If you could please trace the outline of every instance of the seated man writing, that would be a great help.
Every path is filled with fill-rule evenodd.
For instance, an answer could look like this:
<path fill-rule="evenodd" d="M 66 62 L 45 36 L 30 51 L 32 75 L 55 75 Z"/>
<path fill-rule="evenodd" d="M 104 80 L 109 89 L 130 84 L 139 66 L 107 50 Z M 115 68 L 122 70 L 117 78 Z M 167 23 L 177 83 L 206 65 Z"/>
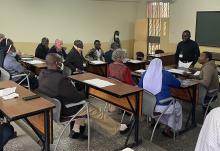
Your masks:
<path fill-rule="evenodd" d="M 69 116 L 74 114 L 78 112 L 82 106 L 66 108 L 65 105 L 72 103 L 76 103 L 86 99 L 85 94 L 77 90 L 70 79 L 62 74 L 63 65 L 63 61 L 61 57 L 57 54 L 53 53 L 51 53 L 47 55 L 46 59 L 47 69 L 41 72 L 39 78 L 39 86 L 38 91 L 52 98 L 57 98 L 60 102 L 61 100 L 62 107 L 61 112 L 61 116 Z M 126 125 L 125 124 L 121 124 L 121 125 L 117 122 L 115 121 L 98 108 L 91 104 L 90 108 L 89 106 L 89 111 L 90 115 L 94 120 L 94 121 L 111 134 L 114 134 L 118 132 L 118 130 L 122 131 L 122 133 L 127 131 L 128 129 Z M 84 121 L 79 120 L 75 120 L 75 125 L 74 123 L 73 129 L 70 135 L 71 138 L 85 138 L 83 134 L 84 130 L 85 130 Z M 86 115 L 86 109 L 79 114 L 82 115 Z"/>
<path fill-rule="evenodd" d="M 10 45 L 8 48 L 7 53 L 4 60 L 3 67 L 8 71 L 11 76 L 17 75 L 25 73 L 28 75 L 30 84 L 30 88 L 32 89 L 36 89 L 38 86 L 38 82 L 36 78 L 35 79 L 35 75 L 25 68 L 24 68 L 20 62 L 19 63 L 16 57 L 17 56 L 16 49 L 13 45 Z M 12 80 L 18 83 L 25 77 L 15 77 L 17 78 L 12 78 Z M 25 82 L 27 82 L 26 79 Z"/>
<path fill-rule="evenodd" d="M 199 88 L 199 97 L 201 104 L 202 102 L 203 108 L 203 110 L 205 113 L 206 107 L 203 105 L 208 102 L 205 102 L 206 98 L 212 95 L 213 95 L 214 90 L 218 90 L 219 88 L 219 83 L 217 67 L 212 59 L 212 55 L 211 53 L 206 51 L 206 52 L 201 53 L 198 61 L 199 61 L 200 64 L 202 64 L 201 71 L 199 75 L 197 76 L 192 75 L 188 74 L 191 78 L 195 78 L 200 83 Z"/>

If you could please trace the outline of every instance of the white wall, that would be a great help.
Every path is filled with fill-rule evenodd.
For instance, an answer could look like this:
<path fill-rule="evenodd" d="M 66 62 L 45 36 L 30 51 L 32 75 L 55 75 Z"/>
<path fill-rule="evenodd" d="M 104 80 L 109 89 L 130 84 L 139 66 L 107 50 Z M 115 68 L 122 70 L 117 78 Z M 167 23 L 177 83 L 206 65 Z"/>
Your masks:
<path fill-rule="evenodd" d="M 170 14 L 170 35 L 169 39 L 171 43 L 176 43 L 181 40 L 181 36 L 182 32 L 186 29 L 188 29 L 191 31 L 192 35 L 192 39 L 195 39 L 196 18 L 196 12 L 199 11 L 220 11 L 220 0 L 176 0 L 176 2 L 172 4 L 171 3 Z"/>
<path fill-rule="evenodd" d="M 76 39 L 81 39 L 85 42 L 93 42 L 96 38 L 106 42 L 110 41 L 113 36 L 113 32 L 117 29 L 121 32 L 121 39 L 124 40 L 134 39 L 134 24 L 136 19 L 137 11 L 137 2 L 119 2 L 84 0 L 0 0 L 0 11 L 1 9 L 0 18 L 0 33 L 5 33 L 7 37 L 11 37 L 14 41 L 19 42 L 38 42 L 44 35 L 50 38 L 51 42 L 58 38 L 63 39 L 65 43 L 72 43 Z"/>

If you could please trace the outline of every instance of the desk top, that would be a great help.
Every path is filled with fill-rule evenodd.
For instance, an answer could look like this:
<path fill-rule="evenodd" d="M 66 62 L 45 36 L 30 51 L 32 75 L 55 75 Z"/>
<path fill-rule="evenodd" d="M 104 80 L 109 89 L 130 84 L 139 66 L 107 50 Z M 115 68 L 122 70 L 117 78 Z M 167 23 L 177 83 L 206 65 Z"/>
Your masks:
<path fill-rule="evenodd" d="M 24 117 L 30 116 L 41 112 L 45 110 L 50 109 L 55 107 L 55 105 L 49 101 L 43 98 L 38 98 L 33 100 L 25 101 L 21 98 L 28 96 L 34 95 L 34 93 L 23 87 L 12 81 L 1 81 L 0 84 L 0 88 L 16 87 L 16 93 L 18 93 L 20 97 L 9 100 L 2 100 L 4 99 L 0 98 L 0 109 L 5 115 L 8 119 L 8 120 L 12 120 L 11 121 L 20 119 Z"/>
<path fill-rule="evenodd" d="M 33 66 L 37 68 L 43 68 L 43 69 L 47 68 L 47 66 L 45 60 L 43 60 L 39 58 L 29 55 L 22 55 L 21 58 L 21 62 L 22 62 L 29 65 Z M 24 59 L 23 61 L 22 58 L 31 58 L 33 60 L 38 60 L 43 62 L 44 63 L 35 64 L 31 64 L 27 62 L 26 63 Z"/>
<path fill-rule="evenodd" d="M 142 91 L 142 89 L 135 86 L 132 86 L 121 82 L 113 79 L 107 78 L 90 73 L 82 73 L 84 74 L 73 75 L 69 77 L 73 79 L 73 80 L 86 84 L 88 84 L 84 82 L 84 80 L 99 79 L 107 81 L 116 84 L 114 85 L 101 88 L 95 86 L 89 85 L 91 86 L 102 91 L 118 97 L 124 97 L 138 92 Z"/>
<path fill-rule="evenodd" d="M 187 85 L 181 85 L 181 88 L 186 88 L 196 85 L 200 84 L 199 83 L 197 80 L 191 79 L 187 79 L 188 83 Z M 134 76 L 140 78 L 141 78 L 142 73 L 141 75 L 141 73 L 133 72 L 132 71 L 132 76 Z"/>

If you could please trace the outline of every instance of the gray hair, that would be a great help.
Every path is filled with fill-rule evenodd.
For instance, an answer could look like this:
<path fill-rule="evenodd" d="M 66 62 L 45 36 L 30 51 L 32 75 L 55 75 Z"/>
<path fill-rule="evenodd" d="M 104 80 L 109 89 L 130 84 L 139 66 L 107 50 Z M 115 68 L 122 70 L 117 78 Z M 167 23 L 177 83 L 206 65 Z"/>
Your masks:
<path fill-rule="evenodd" d="M 5 37 L 5 35 L 1 33 L 0 34 L 0 39 L 4 39 Z"/>
<path fill-rule="evenodd" d="M 124 51 L 121 49 L 117 49 L 113 52 L 112 56 L 112 60 L 115 61 L 122 61 L 126 58 L 126 54 L 125 51 Z"/>

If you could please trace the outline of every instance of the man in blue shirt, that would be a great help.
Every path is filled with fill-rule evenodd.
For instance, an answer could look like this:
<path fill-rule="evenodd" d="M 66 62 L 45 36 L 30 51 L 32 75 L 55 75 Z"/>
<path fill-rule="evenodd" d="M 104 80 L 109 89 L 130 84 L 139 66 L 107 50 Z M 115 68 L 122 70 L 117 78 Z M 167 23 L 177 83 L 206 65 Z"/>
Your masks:
<path fill-rule="evenodd" d="M 112 55 L 113 51 L 116 51 L 114 50 L 118 49 L 118 47 L 117 43 L 113 42 L 111 45 L 111 46 L 110 50 L 106 52 L 104 56 L 105 60 L 108 64 L 110 64 L 114 62 L 112 59 Z"/>

